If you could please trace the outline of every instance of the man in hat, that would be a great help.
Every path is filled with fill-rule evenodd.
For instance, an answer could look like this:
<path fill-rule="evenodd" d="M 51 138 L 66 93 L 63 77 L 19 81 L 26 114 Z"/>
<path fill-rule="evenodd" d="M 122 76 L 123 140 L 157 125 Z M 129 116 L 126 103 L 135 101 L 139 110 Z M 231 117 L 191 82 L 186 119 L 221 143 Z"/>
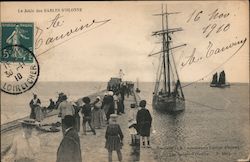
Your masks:
<path fill-rule="evenodd" d="M 10 150 L 7 155 L 3 158 L 3 162 L 8 162 L 12 161 L 17 162 L 33 162 L 37 161 L 37 156 L 40 150 L 40 140 L 38 137 L 34 136 L 32 136 L 32 129 L 36 127 L 37 125 L 34 119 L 28 119 L 21 121 L 21 122 L 23 133 L 24 134 L 18 134 L 18 135 L 14 137 L 11 149 Z"/>
<path fill-rule="evenodd" d="M 58 149 L 57 154 L 57 158 L 56 162 L 82 162 L 81 152 L 80 141 L 78 134 L 74 128 L 73 128 L 75 120 L 73 116 L 69 115 L 66 115 L 64 118 L 65 128 L 66 128 L 64 137 L 63 138 Z"/>
<path fill-rule="evenodd" d="M 36 113 L 36 108 L 39 107 L 40 107 L 41 103 L 40 99 L 37 97 L 37 94 L 33 94 L 33 98 L 30 102 L 29 104 L 31 109 L 30 118 L 32 119 L 36 119 L 36 114 L 35 111 Z"/>
<path fill-rule="evenodd" d="M 67 100 L 67 96 L 64 94 L 62 97 L 62 101 L 59 105 L 58 107 L 59 111 L 59 113 L 58 117 L 61 117 L 62 129 L 63 136 L 65 134 L 65 130 L 66 130 L 64 119 L 66 115 L 69 115 L 74 116 L 75 112 L 73 105 L 69 102 Z"/>

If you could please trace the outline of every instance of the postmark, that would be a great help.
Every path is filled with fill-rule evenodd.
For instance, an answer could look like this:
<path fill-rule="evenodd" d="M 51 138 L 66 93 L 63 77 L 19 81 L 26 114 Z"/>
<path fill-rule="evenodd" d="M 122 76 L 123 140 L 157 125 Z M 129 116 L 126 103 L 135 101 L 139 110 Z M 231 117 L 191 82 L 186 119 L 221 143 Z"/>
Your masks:
<path fill-rule="evenodd" d="M 32 23 L 2 23 L 1 26 L 1 57 L 0 56 L 1 64 L 1 91 L 10 94 L 15 95 L 23 93 L 31 89 L 36 83 L 38 79 L 39 75 L 39 64 L 34 54 L 33 50 L 34 44 L 33 31 L 34 31 Z"/>

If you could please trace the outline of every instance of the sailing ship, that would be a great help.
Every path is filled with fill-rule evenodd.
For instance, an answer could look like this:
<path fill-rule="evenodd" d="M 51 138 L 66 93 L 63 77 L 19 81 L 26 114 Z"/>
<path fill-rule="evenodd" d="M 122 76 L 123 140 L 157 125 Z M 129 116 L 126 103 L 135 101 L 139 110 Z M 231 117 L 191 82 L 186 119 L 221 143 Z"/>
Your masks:
<path fill-rule="evenodd" d="M 153 95 L 153 107 L 156 109 L 161 110 L 172 113 L 182 111 L 185 109 L 185 99 L 184 94 L 182 90 L 181 84 L 177 70 L 173 52 L 173 49 L 181 47 L 187 45 L 184 44 L 173 47 L 173 43 L 172 34 L 184 30 L 181 28 L 169 28 L 168 16 L 172 14 L 177 14 L 180 12 L 170 12 L 172 13 L 167 12 L 167 5 L 165 8 L 165 12 L 162 5 L 162 14 L 155 14 L 155 16 L 161 16 L 162 25 L 162 29 L 158 31 L 153 32 L 152 36 L 160 36 L 161 40 L 162 50 L 159 52 L 151 54 L 148 56 L 159 55 L 159 64 L 156 76 L 156 81 L 154 90 Z"/>
<path fill-rule="evenodd" d="M 220 73 L 219 78 L 218 77 L 217 71 L 213 76 L 212 81 L 210 84 L 210 87 L 216 87 L 221 88 L 228 87 L 231 85 L 228 83 L 226 83 L 226 76 L 224 70 Z"/>

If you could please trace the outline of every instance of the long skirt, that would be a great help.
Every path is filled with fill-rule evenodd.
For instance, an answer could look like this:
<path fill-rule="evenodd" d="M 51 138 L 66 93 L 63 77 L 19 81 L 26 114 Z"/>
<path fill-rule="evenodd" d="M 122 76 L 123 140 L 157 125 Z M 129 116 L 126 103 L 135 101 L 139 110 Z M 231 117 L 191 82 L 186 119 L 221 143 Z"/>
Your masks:
<path fill-rule="evenodd" d="M 43 119 L 43 115 L 42 108 L 39 106 L 38 105 L 35 109 L 36 121 L 42 121 Z"/>
<path fill-rule="evenodd" d="M 101 117 L 100 115 L 101 125 L 104 126 L 105 126 L 105 122 L 104 122 L 106 118 L 106 116 L 104 110 L 105 109 L 101 109 Z"/>
<path fill-rule="evenodd" d="M 101 109 L 96 109 L 98 110 L 94 109 L 92 112 L 92 119 L 91 123 L 92 121 L 92 126 L 95 128 L 101 128 L 101 123 L 102 125 L 101 121 L 102 123 L 101 118 L 102 114 L 101 113 Z"/>
<path fill-rule="evenodd" d="M 36 118 L 35 111 L 36 108 L 31 108 L 30 119 L 35 119 Z"/>
<path fill-rule="evenodd" d="M 109 110 L 110 105 L 109 104 L 105 104 L 103 107 L 103 109 L 105 113 L 106 115 Z"/>
<path fill-rule="evenodd" d="M 75 123 L 74 127 L 77 132 L 81 131 L 80 130 L 80 116 L 79 115 L 75 115 Z"/>
<path fill-rule="evenodd" d="M 108 136 L 107 140 L 106 141 L 105 148 L 109 151 L 113 151 L 122 149 L 122 146 L 121 141 L 119 136 Z"/>

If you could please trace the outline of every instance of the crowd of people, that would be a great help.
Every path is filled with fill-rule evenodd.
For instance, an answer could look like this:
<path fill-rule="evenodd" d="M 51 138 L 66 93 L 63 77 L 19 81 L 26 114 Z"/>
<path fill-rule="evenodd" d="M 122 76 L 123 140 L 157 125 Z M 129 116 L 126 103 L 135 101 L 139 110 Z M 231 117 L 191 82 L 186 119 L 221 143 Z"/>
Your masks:
<path fill-rule="evenodd" d="M 116 98 L 112 91 L 110 91 L 104 94 L 103 100 L 98 96 L 94 102 L 91 102 L 90 97 L 82 97 L 83 104 L 84 105 L 80 106 L 76 102 L 76 106 L 72 105 L 67 105 L 68 102 L 65 100 L 59 104 L 59 115 L 62 119 L 62 127 L 63 137 L 62 143 L 65 143 L 64 138 L 67 139 L 69 129 L 68 122 L 66 118 L 70 118 L 71 122 L 71 126 L 75 133 L 79 132 L 79 128 L 80 123 L 79 116 L 76 117 L 74 113 L 81 111 L 82 116 L 83 120 L 82 124 L 83 130 L 83 135 L 86 135 L 86 125 L 88 125 L 94 135 L 96 135 L 96 129 L 100 129 L 107 125 L 105 136 L 106 141 L 105 146 L 108 152 L 108 156 L 109 162 L 113 161 L 112 160 L 112 152 L 115 151 L 117 152 L 118 160 L 122 162 L 122 154 L 121 150 L 123 145 L 123 141 L 124 135 L 119 123 L 117 123 L 117 119 L 120 113 L 118 103 L 124 101 L 119 101 L 119 96 L 117 100 L 114 98 Z M 131 104 L 131 108 L 128 112 L 128 126 L 129 132 L 131 136 L 131 144 L 129 145 L 135 146 L 136 136 L 142 136 L 142 147 L 150 147 L 150 130 L 152 122 L 152 118 L 150 112 L 146 108 L 146 100 L 141 100 L 138 108 L 136 104 Z M 74 153 L 80 153 L 75 157 L 79 157 L 81 151 L 78 150 L 71 153 L 69 153 L 66 151 L 61 151 L 61 149 L 68 149 L 66 148 L 60 148 L 61 147 L 65 147 L 61 144 L 59 148 L 58 155 L 57 153 L 58 161 L 56 162 L 67 162 L 62 159 L 72 159 L 68 157 L 75 156 Z M 79 148 L 80 143 L 77 143 L 72 150 Z M 79 107 L 77 112 L 74 107 Z M 78 137 L 76 141 L 79 141 L 79 135 Z M 70 156 L 63 158 L 61 156 Z"/>
<path fill-rule="evenodd" d="M 95 136 L 97 130 L 106 127 L 105 139 L 106 139 L 105 147 L 108 152 L 108 157 L 109 161 L 112 161 L 112 152 L 117 151 L 118 160 L 122 162 L 122 154 L 121 150 L 123 145 L 123 131 L 116 119 L 125 112 L 124 99 L 125 94 L 129 96 L 132 93 L 128 93 L 121 87 L 114 91 L 107 91 L 102 98 L 98 95 L 92 102 L 89 97 L 85 97 L 75 102 L 68 101 L 67 95 L 60 93 L 56 104 L 50 101 L 50 106 L 57 105 L 58 115 L 61 119 L 61 123 L 63 138 L 59 146 L 57 153 L 57 162 L 81 162 L 82 160 L 80 142 L 79 136 L 87 134 L 86 128 L 87 124 Z M 149 140 L 151 123 L 152 123 L 152 118 L 149 112 L 146 108 L 146 101 L 142 100 L 139 104 L 139 108 L 136 104 L 131 104 L 130 109 L 126 109 L 128 116 L 128 130 L 131 136 L 131 145 L 135 145 L 136 137 L 141 136 L 142 138 L 142 146 L 146 147 L 145 138 L 146 136 L 148 148 L 151 145 Z M 32 122 L 28 121 L 21 123 L 27 135 L 26 141 L 32 136 L 27 129 L 31 129 L 34 125 L 33 121 L 39 122 L 43 119 L 39 115 L 42 111 L 40 100 L 35 93 L 29 104 L 31 109 L 30 118 Z M 18 157 L 21 161 L 16 158 L 16 162 L 20 162 L 24 159 L 32 159 L 35 154 L 27 154 L 22 150 L 24 157 L 20 156 Z M 17 153 L 18 146 L 14 145 L 11 150 L 16 150 L 11 152 L 13 157 Z M 82 134 L 80 134 L 80 125 L 81 115 L 82 117 Z M 27 145 L 27 151 L 28 149 L 29 145 Z M 35 161 L 34 159 L 29 161 Z"/>
<path fill-rule="evenodd" d="M 124 95 L 118 91 L 114 93 L 113 91 L 109 91 L 104 94 L 104 96 L 102 100 L 100 96 L 97 96 L 95 100 L 92 103 L 90 98 L 88 97 L 84 97 L 79 101 L 75 102 L 71 102 L 67 101 L 67 96 L 63 93 L 61 102 L 58 106 L 59 114 L 57 115 L 61 118 L 62 128 L 63 135 L 65 132 L 65 123 L 64 118 L 66 115 L 70 115 L 74 117 L 75 121 L 75 125 L 74 127 L 76 128 L 77 132 L 80 132 L 80 113 L 82 117 L 82 125 L 83 135 L 86 135 L 86 126 L 88 125 L 92 131 L 93 135 L 96 135 L 96 129 L 101 129 L 106 126 L 109 122 L 110 116 L 112 114 L 122 115 L 125 111 L 124 106 Z"/>

